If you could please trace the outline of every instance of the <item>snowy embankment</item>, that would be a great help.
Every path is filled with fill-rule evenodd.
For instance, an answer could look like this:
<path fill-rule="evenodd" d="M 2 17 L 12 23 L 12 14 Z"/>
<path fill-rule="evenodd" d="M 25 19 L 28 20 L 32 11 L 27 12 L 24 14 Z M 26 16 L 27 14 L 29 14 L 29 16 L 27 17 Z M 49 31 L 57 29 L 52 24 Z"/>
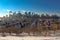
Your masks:
<path fill-rule="evenodd" d="M 34 36 L 36 37 L 32 36 L 27 36 L 23 37 L 11 36 L 1 37 L 0 35 L 0 40 L 60 40 L 60 37 L 44 37 L 40 36 L 42 37 L 38 37 Z"/>
<path fill-rule="evenodd" d="M 49 35 L 51 35 L 51 36 L 48 36 L 46 35 L 46 36 L 41 36 L 40 34 L 39 36 L 35 36 L 33 34 L 29 35 L 27 33 L 15 34 L 15 33 L 11 33 L 11 34 L 10 33 L 4 33 L 4 34 L 0 33 L 0 40 L 60 40 L 60 32 L 59 31 L 56 31 L 56 32 L 51 31 Z M 4 36 L 5 35 L 5 36 Z M 33 35 L 33 36 L 32 35 Z"/>
<path fill-rule="evenodd" d="M 1 40 L 60 40 L 60 36 L 33 36 L 29 35 L 31 36 L 25 34 L 21 34 L 20 36 L 13 33 L 10 35 L 9 34 L 9 33 L 4 34 L 6 35 L 7 36 L 1 36 L 2 35 L 4 35 L 1 33 L 0 32 L 0 39 Z M 24 35 L 25 35 L 25 36 L 24 37 Z"/>

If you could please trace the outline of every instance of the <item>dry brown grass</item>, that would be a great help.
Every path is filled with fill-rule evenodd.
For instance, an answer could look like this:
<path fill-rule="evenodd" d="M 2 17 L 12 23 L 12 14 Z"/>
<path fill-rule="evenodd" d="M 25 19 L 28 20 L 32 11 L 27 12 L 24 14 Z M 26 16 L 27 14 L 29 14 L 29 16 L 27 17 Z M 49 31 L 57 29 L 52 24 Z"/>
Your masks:
<path fill-rule="evenodd" d="M 26 27 L 20 28 L 16 28 L 13 26 L 6 28 L 2 28 L 1 27 L 0 32 L 5 33 L 3 32 L 10 33 L 20 33 L 24 32 L 30 34 L 31 33 L 35 34 L 35 33 L 39 34 L 48 35 L 50 30 L 54 31 L 58 30 L 58 24 L 57 26 L 56 22 L 51 21 L 51 27 L 49 28 L 46 27 L 42 24 L 41 24 L 37 27 L 34 25 L 30 26 L 32 25 Z"/>

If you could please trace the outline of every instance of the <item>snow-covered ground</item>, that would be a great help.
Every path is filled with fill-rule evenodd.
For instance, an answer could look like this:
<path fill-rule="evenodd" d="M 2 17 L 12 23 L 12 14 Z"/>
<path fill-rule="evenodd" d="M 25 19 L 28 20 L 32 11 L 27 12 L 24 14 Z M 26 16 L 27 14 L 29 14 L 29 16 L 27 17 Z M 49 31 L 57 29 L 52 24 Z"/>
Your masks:
<path fill-rule="evenodd" d="M 47 37 L 37 36 L 39 37 L 33 36 L 26 36 L 22 37 L 12 36 L 1 37 L 0 35 L 0 40 L 60 40 L 60 37 Z"/>
<path fill-rule="evenodd" d="M 8 33 L 3 33 L 5 34 L 0 33 L 0 40 L 60 40 L 60 31 L 56 31 L 56 32 L 51 31 L 50 34 L 52 36 L 40 36 L 42 35 L 36 36 L 29 35 L 26 33 L 24 33 L 17 35 L 15 33 L 11 33 L 11 35 Z M 7 36 L 4 36 L 5 35 Z"/>

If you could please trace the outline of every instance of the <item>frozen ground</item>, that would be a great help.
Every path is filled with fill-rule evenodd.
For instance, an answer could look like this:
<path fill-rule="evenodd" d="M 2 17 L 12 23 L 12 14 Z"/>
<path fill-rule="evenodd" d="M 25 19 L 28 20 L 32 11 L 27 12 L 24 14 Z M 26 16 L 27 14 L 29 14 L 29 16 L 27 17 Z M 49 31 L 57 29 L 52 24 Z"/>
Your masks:
<path fill-rule="evenodd" d="M 8 36 L 4 37 L 0 36 L 0 40 L 60 40 L 60 37 L 45 37 L 39 36 L 41 37 L 37 36 L 39 37 L 33 36 L 26 36 L 22 37 L 12 36 Z"/>

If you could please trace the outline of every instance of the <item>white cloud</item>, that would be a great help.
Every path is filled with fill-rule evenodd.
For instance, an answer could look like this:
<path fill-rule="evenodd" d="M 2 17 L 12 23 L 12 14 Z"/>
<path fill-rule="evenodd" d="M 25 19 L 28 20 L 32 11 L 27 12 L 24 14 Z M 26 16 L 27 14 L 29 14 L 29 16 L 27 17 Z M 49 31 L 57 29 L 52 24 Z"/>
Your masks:
<path fill-rule="evenodd" d="M 6 16 L 6 14 L 0 14 L 0 17 Z"/>
<path fill-rule="evenodd" d="M 3 9 L 1 13 L 0 11 L 0 17 L 2 17 L 8 15 L 9 17 L 9 12 L 10 10 L 9 9 L 5 10 Z"/>
<path fill-rule="evenodd" d="M 21 10 L 21 12 L 23 15 L 26 11 L 25 10 Z"/>

